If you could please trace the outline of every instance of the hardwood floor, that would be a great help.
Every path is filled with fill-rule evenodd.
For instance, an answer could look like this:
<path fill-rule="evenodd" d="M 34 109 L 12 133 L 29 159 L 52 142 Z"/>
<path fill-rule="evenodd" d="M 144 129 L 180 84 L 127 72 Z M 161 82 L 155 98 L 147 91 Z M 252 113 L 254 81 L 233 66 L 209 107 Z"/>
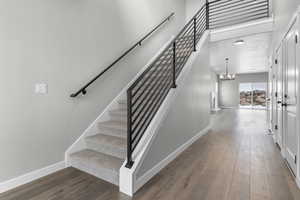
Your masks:
<path fill-rule="evenodd" d="M 271 136 L 267 135 L 266 116 L 265 111 L 237 110 L 225 110 L 213 116 L 213 128 L 209 133 L 196 142 L 171 163 L 149 182 L 134 196 L 133 200 L 300 200 L 300 191 L 297 187 L 284 162 L 277 147 L 273 143 Z M 125 200 L 132 199 L 118 192 L 118 188 L 112 185 L 72 168 L 68 168 L 54 174 L 0 195 L 0 200 Z"/>

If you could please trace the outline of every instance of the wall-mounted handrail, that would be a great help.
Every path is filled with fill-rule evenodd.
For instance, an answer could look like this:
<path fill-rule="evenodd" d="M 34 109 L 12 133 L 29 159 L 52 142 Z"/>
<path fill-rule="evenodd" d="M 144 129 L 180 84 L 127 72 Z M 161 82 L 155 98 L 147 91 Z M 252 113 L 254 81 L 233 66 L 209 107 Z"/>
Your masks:
<path fill-rule="evenodd" d="M 111 64 L 103 70 L 96 76 L 92 79 L 86 84 L 76 92 L 71 94 L 70 97 L 74 98 L 78 96 L 78 95 L 82 93 L 84 96 L 87 92 L 86 89 L 99 78 L 106 72 L 109 70 L 116 64 L 120 61 L 128 54 L 137 47 L 142 45 L 142 42 L 146 40 L 149 37 L 156 31 L 164 24 L 172 18 L 175 14 L 176 13 L 171 13 L 169 16 L 164 19 L 161 23 L 156 26 L 148 33 L 141 39 L 126 51 Z"/>

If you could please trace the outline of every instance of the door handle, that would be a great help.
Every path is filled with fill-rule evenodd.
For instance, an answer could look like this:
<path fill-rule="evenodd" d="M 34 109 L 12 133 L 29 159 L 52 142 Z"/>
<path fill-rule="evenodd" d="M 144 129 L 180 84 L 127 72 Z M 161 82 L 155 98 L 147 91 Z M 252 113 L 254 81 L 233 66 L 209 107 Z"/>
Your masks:
<path fill-rule="evenodd" d="M 287 107 L 289 105 L 286 103 L 282 103 L 282 107 L 283 106 Z"/>
<path fill-rule="evenodd" d="M 278 104 L 282 104 L 282 101 L 277 101 Z"/>

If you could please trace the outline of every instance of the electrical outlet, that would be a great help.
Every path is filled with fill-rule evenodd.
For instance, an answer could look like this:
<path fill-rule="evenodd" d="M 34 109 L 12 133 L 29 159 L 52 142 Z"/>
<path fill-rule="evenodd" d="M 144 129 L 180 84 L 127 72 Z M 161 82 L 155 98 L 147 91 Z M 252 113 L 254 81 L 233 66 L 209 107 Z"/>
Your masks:
<path fill-rule="evenodd" d="M 35 93 L 38 94 L 47 94 L 48 92 L 48 87 L 46 83 L 39 83 L 35 84 Z"/>

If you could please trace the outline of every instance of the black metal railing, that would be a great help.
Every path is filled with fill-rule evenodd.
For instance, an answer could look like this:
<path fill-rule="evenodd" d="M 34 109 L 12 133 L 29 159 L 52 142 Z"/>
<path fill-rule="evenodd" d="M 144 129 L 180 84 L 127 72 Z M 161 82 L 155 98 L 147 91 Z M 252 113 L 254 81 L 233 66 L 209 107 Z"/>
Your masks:
<path fill-rule="evenodd" d="M 209 14 L 208 12 L 209 20 L 209 28 L 212 29 L 243 23 L 259 19 L 269 17 L 269 0 L 215 0 L 217 1 L 212 1 L 207 4 L 209 8 Z"/>
<path fill-rule="evenodd" d="M 137 79 L 130 87 L 127 91 L 127 128 L 128 132 L 127 139 L 127 162 L 126 167 L 130 168 L 133 163 L 132 154 L 138 145 L 146 130 L 171 88 L 176 88 L 176 80 L 188 59 L 194 50 L 196 52 L 196 45 L 199 40 L 206 29 L 206 6 L 204 5 L 172 41 L 162 52 L 157 58 Z"/>
<path fill-rule="evenodd" d="M 159 24 L 155 27 L 141 39 L 137 42 L 131 47 L 127 50 L 119 57 L 107 67 L 103 70 L 96 76 L 81 88 L 76 92 L 71 94 L 70 97 L 76 97 L 80 94 L 86 95 L 87 91 L 86 89 L 98 79 L 105 73 L 108 71 L 115 65 L 119 62 L 132 51 L 137 47 L 142 45 L 143 42 L 148 38 L 163 25 L 172 18 L 175 14 L 176 13 L 172 13 L 167 17 Z"/>
<path fill-rule="evenodd" d="M 197 18 L 197 25 L 200 17 L 205 19 L 205 25 L 206 29 L 211 29 L 220 28 L 226 26 L 233 25 L 250 21 L 267 17 L 269 17 L 269 0 L 216 0 L 210 2 L 206 1 L 206 4 L 201 8 L 205 13 Z M 87 88 L 119 62 L 138 46 L 141 46 L 142 42 L 149 37 L 172 17 L 175 13 L 172 13 L 158 25 L 141 39 L 126 51 L 111 64 L 103 70 L 96 76 L 87 83 L 77 91 L 69 96 L 72 97 L 76 97 L 80 94 L 86 95 L 87 91 Z M 188 24 L 196 23 L 191 20 Z M 198 37 L 193 41 L 199 40 L 199 36 Z M 179 40 L 180 44 L 183 42 Z"/>
<path fill-rule="evenodd" d="M 196 51 L 196 46 L 206 29 L 213 29 L 245 22 L 258 19 L 264 18 L 269 16 L 269 0 L 216 0 L 216 1 L 206 2 L 196 14 L 184 27 L 180 32 L 149 67 L 144 71 L 130 87 L 127 91 L 127 162 L 126 167 L 131 168 L 134 162 L 132 156 L 133 153 L 158 110 L 171 88 L 176 88 L 176 80 L 193 51 Z"/>
<path fill-rule="evenodd" d="M 201 8 L 162 52 L 157 58 L 134 82 L 127 91 L 127 162 L 126 167 L 131 168 L 134 162 L 132 157 L 133 153 L 158 110 L 171 88 L 176 88 L 176 80 L 191 54 L 196 50 L 196 46 L 204 32 L 209 29 L 214 29 L 237 24 L 259 19 L 269 17 L 269 0 L 220 0 L 210 1 L 206 0 L 206 2 Z M 80 94 L 86 94 L 86 89 L 121 60 L 150 36 L 172 17 L 175 13 L 172 13 L 158 25 L 119 57 L 115 61 L 76 92 L 70 95 L 75 98 Z"/>

